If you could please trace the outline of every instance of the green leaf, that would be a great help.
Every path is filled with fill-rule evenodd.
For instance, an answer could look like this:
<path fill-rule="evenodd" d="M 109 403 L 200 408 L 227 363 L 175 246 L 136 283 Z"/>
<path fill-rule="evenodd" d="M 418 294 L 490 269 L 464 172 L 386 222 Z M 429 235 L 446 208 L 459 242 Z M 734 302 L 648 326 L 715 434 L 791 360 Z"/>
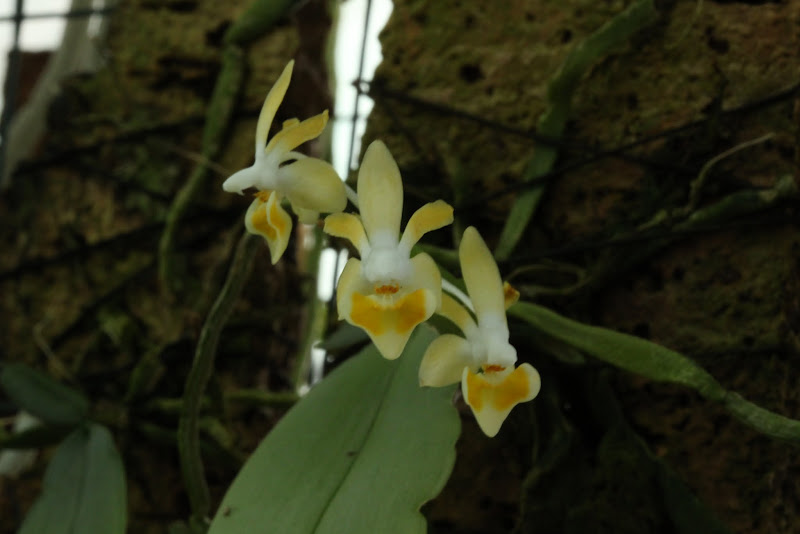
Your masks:
<path fill-rule="evenodd" d="M 447 480 L 455 459 L 455 443 L 460 431 L 460 420 L 451 400 L 455 386 L 444 388 L 420 388 L 418 384 L 418 366 L 424 351 L 435 336 L 430 327 L 418 327 L 399 360 L 387 361 L 371 346 L 343 364 L 321 382 L 287 414 L 257 448 L 228 491 L 209 530 L 209 534 L 321 534 L 325 533 L 372 534 L 409 534 L 426 532 L 426 523 L 419 510 L 423 503 L 437 495 Z"/>
<path fill-rule="evenodd" d="M 364 330 L 343 321 L 329 336 L 316 345 L 327 352 L 338 352 L 355 347 L 369 341 L 369 337 Z"/>
<path fill-rule="evenodd" d="M 538 121 L 537 134 L 556 142 L 561 138 L 569 118 L 573 95 L 585 73 L 595 62 L 626 41 L 635 33 L 655 22 L 658 15 L 652 0 L 637 0 L 626 9 L 585 39 L 572 50 L 548 84 L 547 97 L 547 108 Z M 540 183 L 518 194 L 503 228 L 494 256 L 499 260 L 507 259 L 522 236 L 544 193 L 544 184 Z M 558 153 L 554 145 L 539 145 L 521 178 L 525 182 L 534 181 L 547 175 L 553 169 Z"/>
<path fill-rule="evenodd" d="M 89 424 L 75 430 L 58 448 L 45 473 L 42 493 L 29 512 L 18 534 L 124 534 L 127 520 L 125 479 L 123 465 L 109 432 L 104 426 Z"/>
<path fill-rule="evenodd" d="M 736 393 L 726 391 L 710 374 L 684 355 L 643 339 L 599 327 L 587 325 L 566 318 L 535 304 L 520 302 L 508 309 L 508 314 L 527 322 L 541 332 L 576 348 L 591 356 L 618 367 L 657 381 L 678 383 L 693 388 L 710 400 L 721 402 L 729 411 L 743 422 L 760 432 L 778 439 L 800 442 L 800 422 L 772 412 L 746 400 Z"/>
<path fill-rule="evenodd" d="M 539 331 L 576 348 L 596 358 L 621 368 L 657 381 L 673 382 L 692 387 L 708 398 L 715 400 L 722 400 L 726 393 L 720 384 L 708 373 L 687 357 L 659 345 L 637 337 L 594 326 L 586 325 L 559 315 L 543 307 L 529 303 L 519 302 L 509 309 L 509 315 L 517 317 L 536 327 Z"/>
<path fill-rule="evenodd" d="M 19 408 L 28 412 L 37 418 L 47 423 L 57 426 L 75 426 L 86 419 L 89 409 L 89 403 L 80 393 L 64 385 L 57 382 L 48 376 L 27 366 L 19 364 L 4 365 L 0 374 L 0 385 L 8 396 Z"/>
<path fill-rule="evenodd" d="M 723 400 L 726 408 L 743 422 L 763 433 L 777 439 L 792 441 L 800 441 L 800 421 L 777 414 L 746 400 L 736 393 L 730 391 Z"/>

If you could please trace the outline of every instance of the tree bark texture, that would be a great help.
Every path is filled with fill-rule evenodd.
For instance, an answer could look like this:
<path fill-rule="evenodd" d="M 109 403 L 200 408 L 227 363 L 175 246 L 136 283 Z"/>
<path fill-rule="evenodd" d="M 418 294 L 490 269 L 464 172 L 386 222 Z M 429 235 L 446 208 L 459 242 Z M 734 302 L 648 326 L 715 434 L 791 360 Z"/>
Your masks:
<path fill-rule="evenodd" d="M 263 100 L 290 58 L 297 59 L 291 88 L 275 119 L 275 130 L 289 117 L 307 117 L 331 106 L 322 47 L 331 21 L 323 2 L 312 2 L 280 18 L 267 33 L 242 47 L 245 66 L 242 86 L 230 85 L 236 96 L 231 124 L 210 125 L 210 98 L 219 81 L 226 52 L 225 33 L 251 2 L 133 0 L 119 3 L 113 13 L 107 42 L 99 44 L 107 63 L 97 72 L 68 79 L 48 113 L 48 134 L 36 157 L 20 166 L 9 189 L 0 198 L 0 300 L 2 360 L 31 364 L 83 391 L 93 402 L 93 418 L 111 427 L 126 464 L 131 533 L 163 533 L 171 523 L 189 518 L 189 508 L 178 465 L 175 437 L 183 386 L 203 321 L 219 291 L 243 225 L 243 216 L 251 199 L 223 193 L 220 184 L 229 174 L 252 163 L 255 125 Z M 279 265 L 272 267 L 266 245 L 260 244 L 251 278 L 221 336 L 215 372 L 201 419 L 201 441 L 214 507 L 246 457 L 286 409 L 286 402 L 277 406 L 229 400 L 229 392 L 238 390 L 294 393 L 294 369 L 304 322 L 309 274 L 299 269 L 305 249 L 290 247 Z M 174 196 L 197 166 L 207 166 L 204 181 L 178 224 L 173 250 L 178 292 L 166 292 L 158 276 L 158 245 Z M 34 469 L 18 480 L 0 480 L 0 532 L 15 532 L 38 491 L 49 452 L 47 448 Z M 219 155 L 207 162 L 202 153 L 210 139 L 218 139 Z"/>

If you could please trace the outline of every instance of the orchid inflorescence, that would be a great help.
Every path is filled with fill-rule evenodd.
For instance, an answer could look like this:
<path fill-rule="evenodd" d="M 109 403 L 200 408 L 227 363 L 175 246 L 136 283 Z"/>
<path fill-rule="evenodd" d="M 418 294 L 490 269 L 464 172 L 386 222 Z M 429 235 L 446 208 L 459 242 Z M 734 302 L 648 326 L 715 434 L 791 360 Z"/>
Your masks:
<path fill-rule="evenodd" d="M 459 249 L 459 258 L 468 297 L 452 287 L 457 299 L 442 290 L 442 278 L 435 262 L 427 253 L 412 254 L 412 247 L 427 233 L 453 223 L 453 208 L 441 199 L 418 208 L 400 233 L 403 199 L 402 179 L 397 164 L 383 142 L 375 141 L 367 148 L 357 178 L 357 214 L 343 212 L 347 205 L 347 188 L 329 163 L 293 151 L 299 145 L 320 135 L 327 122 L 327 111 L 306 120 L 290 119 L 268 143 L 269 128 L 289 85 L 294 62 L 290 62 L 266 97 L 256 127 L 255 164 L 232 175 L 223 184 L 224 191 L 240 193 L 255 188 L 255 197 L 245 216 L 246 229 L 266 239 L 273 265 L 282 257 L 291 235 L 292 219 L 280 204 L 285 196 L 301 223 L 314 224 L 323 212 L 329 214 L 324 220 L 325 233 L 350 240 L 361 258 L 349 258 L 337 285 L 337 305 L 340 318 L 364 330 L 385 359 L 398 359 L 415 328 L 436 313 L 453 322 L 464 335 L 442 334 L 429 345 L 419 368 L 420 386 L 442 387 L 460 382 L 463 396 L 485 434 L 494 437 L 515 404 L 532 400 L 540 390 L 540 376 L 528 362 L 515 367 L 518 355 L 509 341 L 509 331 L 505 311 L 519 296 L 508 284 L 504 286 L 494 258 L 475 227 L 465 229 Z"/>

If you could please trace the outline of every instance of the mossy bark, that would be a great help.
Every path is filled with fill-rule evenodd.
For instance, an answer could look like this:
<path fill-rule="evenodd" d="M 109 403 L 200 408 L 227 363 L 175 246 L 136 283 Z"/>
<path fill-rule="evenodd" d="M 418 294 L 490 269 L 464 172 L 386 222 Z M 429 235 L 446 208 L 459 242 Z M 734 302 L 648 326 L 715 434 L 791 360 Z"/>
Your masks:
<path fill-rule="evenodd" d="M 36 159 L 25 164 L 14 177 L 12 187 L 0 197 L 0 302 L 2 359 L 42 367 L 86 393 L 93 403 L 93 417 L 111 427 L 127 466 L 131 533 L 165 532 L 169 523 L 190 517 L 178 465 L 175 435 L 183 386 L 202 324 L 219 290 L 242 228 L 242 218 L 250 199 L 222 193 L 220 184 L 229 173 L 252 163 L 255 125 L 263 99 L 289 59 L 297 59 L 291 90 L 275 121 L 276 129 L 284 119 L 316 113 L 330 105 L 319 35 L 326 34 L 330 21 L 323 2 L 308 2 L 300 12 L 286 13 L 265 34 L 244 47 L 245 74 L 230 121 L 218 125 L 210 138 L 206 125 L 212 91 L 222 70 L 225 32 L 251 2 L 156 2 L 124 1 L 113 11 L 107 42 L 102 44 L 107 63 L 99 72 L 68 80 L 50 111 L 50 130 Z M 215 507 L 243 460 L 285 410 L 286 400 L 239 403 L 235 393 L 262 391 L 295 393 L 294 366 L 305 313 L 304 297 L 309 285 L 297 258 L 306 252 L 290 248 L 279 265 L 272 267 L 266 245 L 259 245 L 253 272 L 221 336 L 216 368 L 200 420 L 201 445 Z M 157 246 L 170 205 L 193 169 L 208 164 L 207 174 L 185 216 L 178 222 L 174 248 L 176 271 L 182 282 L 179 294 L 165 294 L 157 279 Z M 0 480 L 0 532 L 15 532 L 35 496 L 48 453 L 20 481 Z M 204 144 L 213 139 L 216 160 L 203 161 Z"/>

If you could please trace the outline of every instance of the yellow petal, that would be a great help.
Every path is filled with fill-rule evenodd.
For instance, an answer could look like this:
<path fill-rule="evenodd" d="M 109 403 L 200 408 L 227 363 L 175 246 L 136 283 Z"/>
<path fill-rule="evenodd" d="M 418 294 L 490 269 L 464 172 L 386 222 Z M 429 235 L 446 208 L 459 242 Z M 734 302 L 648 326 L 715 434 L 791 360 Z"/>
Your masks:
<path fill-rule="evenodd" d="M 287 197 L 293 206 L 318 212 L 329 213 L 341 212 L 347 206 L 347 197 L 344 184 L 330 164 L 322 160 L 314 158 L 304 158 L 280 168 L 279 172 L 282 191 Z"/>
<path fill-rule="evenodd" d="M 267 242 L 270 251 L 272 264 L 276 264 L 286 250 L 292 230 L 292 222 L 290 217 L 280 205 L 278 195 L 274 190 L 264 201 L 267 192 L 261 192 L 251 204 L 245 216 L 245 227 L 251 233 L 262 236 Z"/>
<path fill-rule="evenodd" d="M 470 299 L 473 304 L 479 324 L 483 322 L 485 317 L 490 318 L 491 324 L 508 327 L 505 312 L 505 300 L 502 281 L 496 264 L 492 254 L 478 232 L 474 227 L 468 227 L 464 232 L 459 249 L 459 254 L 462 273 Z"/>
<path fill-rule="evenodd" d="M 476 371 L 470 345 L 464 338 L 450 334 L 444 334 L 435 339 L 429 346 L 424 355 L 420 365 L 419 374 L 420 386 L 440 387 L 456 383 L 460 381 L 465 368 L 470 368 Z"/>
<path fill-rule="evenodd" d="M 464 369 L 462 377 L 462 392 L 465 400 L 472 410 L 480 427 L 487 436 L 492 437 L 497 434 L 501 426 L 513 407 L 520 403 L 529 401 L 536 397 L 541 387 L 540 375 L 530 364 L 524 363 L 509 373 L 491 370 L 480 374 L 473 373 L 470 369 Z"/>
<path fill-rule="evenodd" d="M 364 294 L 371 290 L 371 285 L 361 276 L 362 262 L 356 258 L 349 258 L 339 278 L 336 290 L 337 304 L 339 319 L 345 319 L 351 316 L 352 308 L 352 295 L 357 292 Z M 327 226 L 327 219 L 337 216 L 329 216 L 326 220 L 326 228 Z"/>
<path fill-rule="evenodd" d="M 504 281 L 503 285 L 504 301 L 504 306 L 506 310 L 507 310 L 514 304 L 519 300 L 520 295 L 519 291 L 514 288 L 510 283 Z"/>
<path fill-rule="evenodd" d="M 383 142 L 376 140 L 370 144 L 363 158 L 358 177 L 357 188 L 359 208 L 364 226 L 372 246 L 395 246 L 400 235 L 400 228 L 403 200 L 402 180 L 396 162 Z"/>
<path fill-rule="evenodd" d="M 441 275 L 435 262 L 428 254 L 421 253 L 410 259 L 411 269 L 411 274 L 405 284 L 408 290 L 420 288 L 426 289 L 435 299 L 435 305 L 432 311 L 438 311 L 441 307 L 442 298 L 441 281 Z"/>
<path fill-rule="evenodd" d="M 266 151 L 278 150 L 282 152 L 286 152 L 290 151 L 304 143 L 319 136 L 326 126 L 328 119 L 328 110 L 303 121 L 295 123 L 293 122 L 287 127 L 285 127 L 274 136 L 269 142 L 266 147 Z"/>
<path fill-rule="evenodd" d="M 401 245 L 410 252 L 411 248 L 416 244 L 425 233 L 441 228 L 453 222 L 453 208 L 448 204 L 441 200 L 426 204 L 417 210 L 412 216 L 408 222 L 402 236 Z"/>
<path fill-rule="evenodd" d="M 284 97 L 291 79 L 294 64 L 294 60 L 290 60 L 284 69 L 282 73 L 269 92 L 263 104 L 259 117 L 257 125 L 255 141 L 255 149 L 257 158 L 264 149 L 267 137 L 276 112 Z"/>
<path fill-rule="evenodd" d="M 388 359 L 395 359 L 401 354 L 414 328 L 429 318 L 435 311 L 438 300 L 437 295 L 424 288 L 401 288 L 397 286 L 389 286 L 376 288 L 361 276 L 361 261 L 352 257 L 346 265 L 340 277 L 337 292 L 337 305 L 340 317 L 365 330 L 383 356 Z"/>
<path fill-rule="evenodd" d="M 368 245 L 367 237 L 360 218 L 355 215 L 348 213 L 335 213 L 325 218 L 325 224 L 323 230 L 326 233 L 333 236 L 347 239 L 358 249 L 359 254 L 363 256 L 363 248 Z"/>
<path fill-rule="evenodd" d="M 465 307 L 459 302 L 448 294 L 443 292 L 441 308 L 436 312 L 440 315 L 446 318 L 455 324 L 467 337 L 471 337 L 477 335 L 477 326 L 472 317 Z"/>

